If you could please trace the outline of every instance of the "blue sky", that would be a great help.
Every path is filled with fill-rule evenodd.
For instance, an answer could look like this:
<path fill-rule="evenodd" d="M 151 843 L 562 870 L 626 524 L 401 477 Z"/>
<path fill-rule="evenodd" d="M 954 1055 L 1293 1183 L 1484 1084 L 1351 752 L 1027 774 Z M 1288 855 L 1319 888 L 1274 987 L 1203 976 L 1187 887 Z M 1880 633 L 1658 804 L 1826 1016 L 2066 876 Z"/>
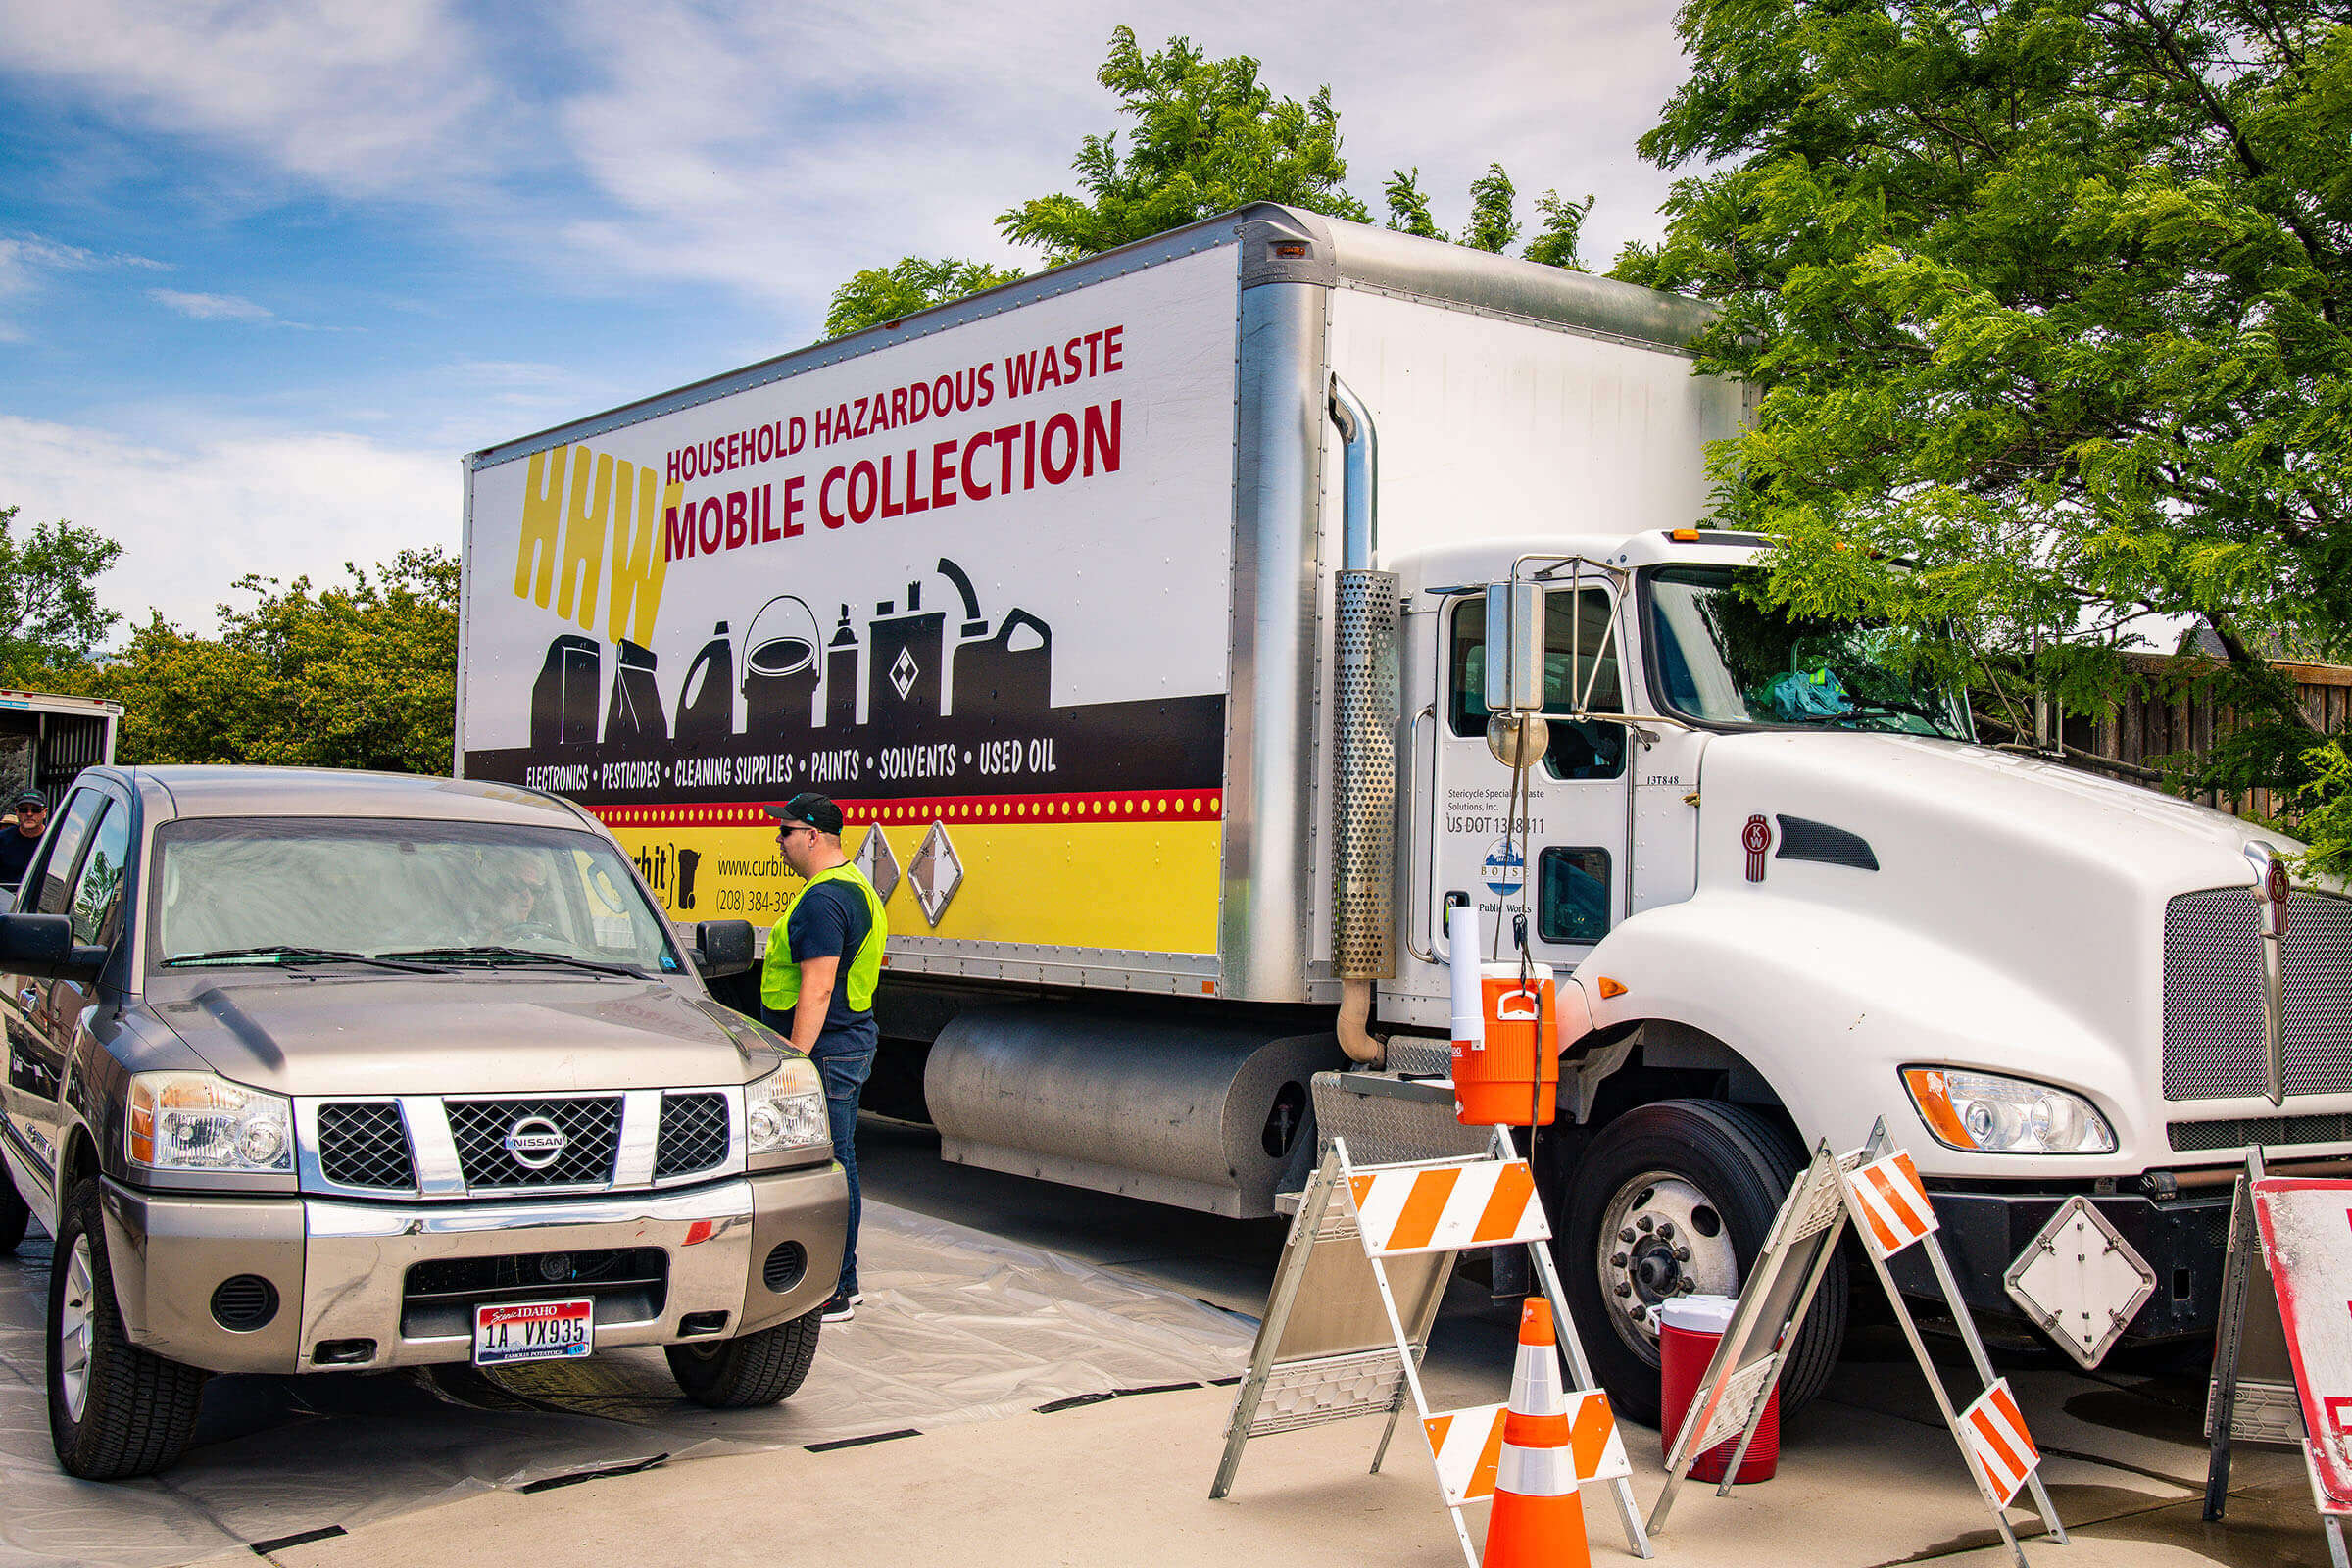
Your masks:
<path fill-rule="evenodd" d="M 462 454 L 808 342 L 832 288 L 853 270 L 911 252 L 1035 264 L 995 238 L 994 215 L 1027 197 L 1065 188 L 1079 138 L 1119 123 L 1094 74 L 1112 24 L 1125 20 L 1149 46 L 1182 31 L 1215 54 L 1258 55 L 1274 90 L 1298 98 L 1331 84 L 1356 193 L 1372 205 L 1391 166 L 1417 165 L 1445 224 L 1462 220 L 1469 180 L 1499 158 L 1522 189 L 1599 194 L 1586 251 L 1604 262 L 1627 237 L 1654 237 L 1668 178 L 1632 152 L 1682 73 L 1667 3 L 1182 5 L 1121 10 L 1045 0 L 996 10 L 926 0 L 889 7 L 586 1 L 563 6 L 113 0 L 0 0 L 0 505 L 21 504 L 20 525 L 63 515 L 122 540 L 125 558 L 101 588 L 111 608 L 204 628 L 240 573 L 326 576 L 412 545 L 458 543 Z"/>

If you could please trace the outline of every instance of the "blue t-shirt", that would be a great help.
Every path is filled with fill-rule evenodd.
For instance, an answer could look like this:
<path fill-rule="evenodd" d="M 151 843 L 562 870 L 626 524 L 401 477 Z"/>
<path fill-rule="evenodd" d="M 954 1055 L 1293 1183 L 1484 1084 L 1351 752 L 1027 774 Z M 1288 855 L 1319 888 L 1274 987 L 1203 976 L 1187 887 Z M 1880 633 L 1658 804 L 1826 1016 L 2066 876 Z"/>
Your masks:
<path fill-rule="evenodd" d="M 849 1004 L 849 965 L 871 930 L 871 916 L 860 889 L 844 879 L 812 885 L 799 900 L 788 922 L 787 939 L 791 959 L 798 964 L 828 957 L 840 959 L 826 1017 L 816 1048 L 823 1050 L 869 1043 L 879 1038 L 871 1010 L 856 1010 Z"/>

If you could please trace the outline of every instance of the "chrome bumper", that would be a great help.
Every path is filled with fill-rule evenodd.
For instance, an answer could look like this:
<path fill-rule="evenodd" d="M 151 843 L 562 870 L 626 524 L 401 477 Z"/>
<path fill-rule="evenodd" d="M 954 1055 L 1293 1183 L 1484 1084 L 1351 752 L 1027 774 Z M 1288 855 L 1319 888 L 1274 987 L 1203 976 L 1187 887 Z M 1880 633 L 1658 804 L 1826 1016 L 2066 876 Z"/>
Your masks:
<path fill-rule="evenodd" d="M 689 1190 L 498 1203 L 362 1203 L 314 1199 L 166 1193 L 105 1183 L 104 1205 L 110 1261 L 125 1331 L 132 1341 L 171 1360 L 217 1371 L 262 1373 L 370 1369 L 469 1360 L 471 1334 L 405 1335 L 403 1321 L 409 1270 L 419 1262 L 655 1247 L 667 1256 L 666 1285 L 657 1313 L 629 1312 L 611 1322 L 601 1300 L 595 1330 L 597 1349 L 738 1336 L 812 1311 L 829 1297 L 837 1281 L 846 1228 L 846 1183 L 838 1165 L 828 1163 L 728 1180 Z M 267 1279 L 278 1298 L 274 1315 L 250 1331 L 225 1328 L 213 1316 L 213 1295 L 222 1282 L 245 1274 Z M 796 1243 L 806 1258 L 779 1292 L 763 1276 L 771 1251 Z M 517 1300 L 590 1295 L 589 1289 L 516 1289 Z M 680 1331 L 691 1316 L 702 1332 Z"/>

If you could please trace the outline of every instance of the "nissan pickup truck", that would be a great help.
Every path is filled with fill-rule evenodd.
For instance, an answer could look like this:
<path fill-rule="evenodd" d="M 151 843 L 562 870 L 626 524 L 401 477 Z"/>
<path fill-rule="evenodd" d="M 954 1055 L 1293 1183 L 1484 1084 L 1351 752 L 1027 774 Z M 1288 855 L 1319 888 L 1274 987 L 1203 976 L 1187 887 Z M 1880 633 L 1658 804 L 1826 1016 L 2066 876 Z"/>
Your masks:
<path fill-rule="evenodd" d="M 114 1480 L 168 1468 L 189 1445 L 210 1374 L 354 1371 L 468 1361 L 486 1367 L 660 1345 L 685 1396 L 715 1408 L 770 1404 L 791 1395 L 809 1369 L 843 1248 L 847 1185 L 831 1154 L 821 1084 L 812 1064 L 772 1032 L 712 1000 L 704 980 L 749 968 L 753 934 L 744 921 L 707 922 L 684 943 L 605 828 L 565 801 L 517 787 L 351 772 L 213 767 L 91 768 L 60 805 L 11 912 L 0 914 L 0 1007 L 7 1043 L 0 1246 L 14 1247 L 36 1218 L 55 1240 L 46 1320 L 48 1407 L 58 1461 L 73 1476 Z"/>

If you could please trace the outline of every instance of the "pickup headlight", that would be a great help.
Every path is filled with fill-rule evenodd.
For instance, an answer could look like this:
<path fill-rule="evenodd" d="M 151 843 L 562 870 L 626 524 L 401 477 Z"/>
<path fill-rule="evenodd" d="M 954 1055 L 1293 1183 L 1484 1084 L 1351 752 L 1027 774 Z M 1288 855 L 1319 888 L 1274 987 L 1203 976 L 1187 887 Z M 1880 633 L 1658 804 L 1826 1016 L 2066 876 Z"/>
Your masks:
<path fill-rule="evenodd" d="M 2089 1101 L 2074 1093 L 2031 1081 L 1982 1073 L 1931 1067 L 1903 1068 L 1902 1079 L 1924 1121 L 1940 1143 L 1957 1150 L 1984 1152 L 2038 1154 L 2085 1154 L 2114 1152 L 2118 1146 L 2113 1130 Z"/>
<path fill-rule="evenodd" d="M 293 1169 L 292 1104 L 287 1098 L 238 1085 L 205 1072 L 158 1072 L 133 1075 L 128 1096 L 127 1150 L 129 1160 L 155 1170 L 289 1174 Z"/>
<path fill-rule="evenodd" d="M 746 1089 L 746 1126 L 747 1153 L 753 1157 L 830 1144 L 830 1129 L 821 1077 L 814 1063 L 804 1057 L 790 1057 L 775 1071 Z"/>

